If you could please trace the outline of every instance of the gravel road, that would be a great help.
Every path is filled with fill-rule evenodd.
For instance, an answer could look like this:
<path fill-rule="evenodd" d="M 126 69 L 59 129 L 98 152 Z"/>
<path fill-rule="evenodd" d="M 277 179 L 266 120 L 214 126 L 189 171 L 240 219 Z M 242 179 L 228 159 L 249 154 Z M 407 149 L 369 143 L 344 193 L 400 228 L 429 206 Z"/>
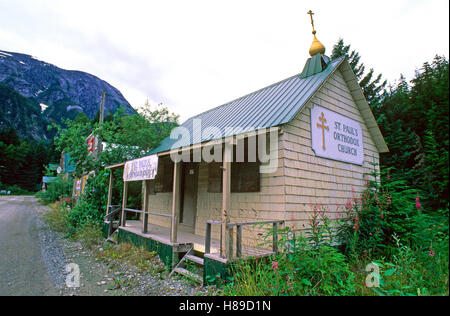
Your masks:
<path fill-rule="evenodd" d="M 208 295 L 209 289 L 190 283 L 185 280 L 167 277 L 168 273 L 156 275 L 141 273 L 136 268 L 125 263 L 119 263 L 113 262 L 106 264 L 95 257 L 91 250 L 86 249 L 78 242 L 73 242 L 63 238 L 63 234 L 55 232 L 41 219 L 41 215 L 48 211 L 48 207 L 40 205 L 37 199 L 31 196 L 0 196 L 0 296 L 52 296 L 56 295 L 97 296 L 121 296 L 126 295 L 137 296 L 183 296 Z M 74 288 L 67 288 L 66 283 L 67 273 L 65 269 L 67 265 L 74 263 L 79 267 L 80 275 L 80 287 Z M 163 266 L 157 257 L 152 264 Z M 100 244 L 96 250 L 102 249 Z"/>
<path fill-rule="evenodd" d="M 0 295 L 10 296 L 13 295 L 58 295 L 59 291 L 53 282 L 48 271 L 41 247 L 40 237 L 38 208 L 40 207 L 35 197 L 30 197 L 0 196 Z"/>

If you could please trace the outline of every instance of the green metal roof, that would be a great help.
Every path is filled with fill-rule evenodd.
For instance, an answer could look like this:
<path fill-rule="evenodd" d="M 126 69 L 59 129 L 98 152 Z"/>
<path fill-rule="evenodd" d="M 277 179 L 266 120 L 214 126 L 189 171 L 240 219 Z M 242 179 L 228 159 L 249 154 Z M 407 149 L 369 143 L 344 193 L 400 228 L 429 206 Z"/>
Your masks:
<path fill-rule="evenodd" d="M 43 176 L 42 181 L 44 183 L 50 183 L 58 179 L 59 178 L 55 177 Z"/>
<path fill-rule="evenodd" d="M 300 79 L 301 77 L 303 79 L 321 72 L 326 69 L 327 65 L 328 64 L 330 60 L 327 56 L 321 54 L 317 54 L 312 57 L 308 59 L 307 63 L 305 65 L 304 69 L 300 75 Z"/>
<path fill-rule="evenodd" d="M 149 154 L 154 154 L 170 150 L 234 135 L 266 128 L 278 126 L 290 122 L 328 78 L 340 65 L 344 59 L 343 57 L 330 61 L 323 71 L 303 78 L 298 74 L 220 106 L 190 118 L 180 126 L 186 128 L 190 133 L 190 139 L 186 139 L 181 142 L 180 139 L 172 139 L 168 137 L 163 140 L 158 147 L 151 151 Z M 200 135 L 208 127 L 214 127 L 219 128 L 222 133 L 220 137 L 213 135 Z M 194 123 L 196 119 L 201 120 L 202 129 L 194 128 Z M 318 61 L 323 62 L 322 58 Z M 173 146 L 177 143 L 176 147 Z"/>

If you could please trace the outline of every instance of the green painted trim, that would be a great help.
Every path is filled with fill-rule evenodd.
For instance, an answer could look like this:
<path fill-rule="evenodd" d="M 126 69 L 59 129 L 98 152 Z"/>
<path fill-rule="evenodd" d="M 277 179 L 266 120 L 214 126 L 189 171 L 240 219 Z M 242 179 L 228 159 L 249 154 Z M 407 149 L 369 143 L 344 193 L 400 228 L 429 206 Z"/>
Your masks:
<path fill-rule="evenodd" d="M 109 224 L 104 222 L 103 223 L 102 228 L 102 232 L 103 236 L 105 239 L 109 237 L 108 236 Z"/>
<path fill-rule="evenodd" d="M 204 265 L 203 282 L 204 286 L 213 285 L 218 285 L 225 284 L 230 281 L 232 275 L 229 263 L 224 263 L 205 257 L 204 260 Z"/>
<path fill-rule="evenodd" d="M 118 238 L 119 243 L 129 243 L 136 247 L 145 249 L 150 252 L 156 252 L 159 256 L 161 260 L 169 270 L 173 270 L 172 269 L 174 265 L 173 259 L 174 259 L 173 247 L 159 242 L 152 239 L 143 237 L 130 232 L 125 230 L 119 229 Z"/>

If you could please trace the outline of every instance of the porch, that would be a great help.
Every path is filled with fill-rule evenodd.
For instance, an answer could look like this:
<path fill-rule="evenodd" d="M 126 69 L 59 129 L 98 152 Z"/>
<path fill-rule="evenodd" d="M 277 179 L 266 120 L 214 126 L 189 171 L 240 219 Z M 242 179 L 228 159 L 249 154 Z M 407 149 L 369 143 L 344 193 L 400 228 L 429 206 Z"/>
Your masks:
<path fill-rule="evenodd" d="M 230 223 L 229 232 L 229 238 L 228 253 L 231 255 L 227 258 L 220 258 L 220 239 L 211 238 L 212 224 L 220 225 L 220 222 L 208 221 L 206 224 L 207 228 L 207 236 L 197 235 L 193 233 L 181 230 L 178 231 L 178 237 L 176 242 L 172 242 L 170 238 L 171 232 L 169 227 L 165 227 L 152 224 L 147 224 L 147 232 L 144 233 L 142 229 L 142 221 L 134 220 L 128 220 L 125 226 L 119 226 L 119 230 L 127 231 L 141 237 L 154 240 L 160 243 L 173 247 L 174 253 L 182 253 L 187 252 L 191 248 L 202 257 L 207 256 L 212 259 L 227 263 L 229 260 L 244 259 L 251 257 L 263 257 L 272 255 L 278 252 L 276 238 L 271 248 L 245 245 L 239 235 L 242 234 L 242 227 L 246 225 L 259 225 L 270 224 L 276 226 L 280 223 L 270 221 L 266 222 L 242 223 Z"/>
<path fill-rule="evenodd" d="M 164 248 L 163 257 L 167 259 L 170 270 L 180 273 L 185 261 L 193 261 L 207 270 L 207 261 L 211 265 L 226 267 L 235 260 L 269 256 L 278 253 L 279 228 L 285 222 L 256 216 L 253 209 L 244 216 L 235 216 L 231 208 L 232 192 L 238 192 L 234 197 L 260 196 L 260 166 L 258 162 L 250 164 L 245 160 L 238 168 L 232 168 L 233 148 L 236 144 L 224 142 L 223 163 L 217 163 L 173 161 L 169 153 L 158 154 L 159 161 L 151 171 L 154 177 L 142 178 L 129 176 L 146 173 L 140 169 L 151 165 L 150 156 L 129 162 L 107 167 L 112 170 L 124 167 L 124 179 L 121 205 L 112 205 L 113 172 L 110 173 L 107 214 L 104 219 L 108 226 L 108 235 L 112 234 L 115 229 L 126 238 L 121 241 L 132 241 L 139 245 L 149 245 L 150 250 Z M 127 205 L 131 182 L 142 182 L 142 204 L 131 208 Z M 268 241 L 261 238 L 262 232 L 271 234 Z M 232 169 L 236 172 L 233 181 L 239 185 L 232 185 Z M 187 148 L 188 155 L 193 155 L 193 148 Z M 249 169 L 255 175 L 249 174 Z"/>
<path fill-rule="evenodd" d="M 209 281 L 209 277 L 215 280 L 218 276 L 223 279 L 230 275 L 229 264 L 233 261 L 240 259 L 258 258 L 270 256 L 278 252 L 278 228 L 282 221 L 273 221 L 238 223 L 228 223 L 227 227 L 226 254 L 225 258 L 221 256 L 221 239 L 212 238 L 211 234 L 214 226 L 221 228 L 221 222 L 211 221 L 206 221 L 206 237 L 178 228 L 176 241 L 171 240 L 171 227 L 165 227 L 149 223 L 144 227 L 142 220 L 128 220 L 120 226 L 122 210 L 119 206 L 113 206 L 114 210 L 105 217 L 110 219 L 105 220 L 106 233 L 109 237 L 115 226 L 119 242 L 127 242 L 150 251 L 156 252 L 171 272 L 170 276 L 175 273 L 185 275 L 204 285 L 213 284 L 217 281 Z M 254 225 L 271 226 L 273 235 L 271 247 L 250 246 L 242 243 L 243 228 Z M 187 267 L 187 260 L 197 266 L 194 274 Z M 130 212 L 145 213 L 142 211 L 129 209 L 125 209 L 125 213 Z"/>

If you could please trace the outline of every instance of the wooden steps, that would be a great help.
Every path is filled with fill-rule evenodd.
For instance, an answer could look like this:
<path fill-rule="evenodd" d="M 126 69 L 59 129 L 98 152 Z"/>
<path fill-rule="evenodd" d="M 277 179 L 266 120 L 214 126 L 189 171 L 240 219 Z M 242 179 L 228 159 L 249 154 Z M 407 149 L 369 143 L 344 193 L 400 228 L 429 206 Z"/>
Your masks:
<path fill-rule="evenodd" d="M 183 275 L 187 277 L 196 282 L 203 284 L 203 277 L 204 259 L 196 255 L 193 248 L 190 248 L 179 262 L 172 271 L 169 276 L 170 277 L 175 273 Z"/>
<path fill-rule="evenodd" d="M 118 235 L 119 230 L 117 228 L 106 240 L 106 242 L 110 242 L 116 244 L 118 244 L 118 242 L 115 238 L 115 235 Z"/>
<path fill-rule="evenodd" d="M 186 255 L 186 260 L 189 260 L 196 263 L 197 264 L 203 266 L 204 264 L 204 259 L 194 255 Z"/>
<path fill-rule="evenodd" d="M 182 268 L 177 268 L 173 270 L 173 271 L 177 273 L 185 276 L 189 278 L 190 278 L 196 282 L 201 283 L 202 285 L 203 281 L 203 277 L 186 269 Z"/>

